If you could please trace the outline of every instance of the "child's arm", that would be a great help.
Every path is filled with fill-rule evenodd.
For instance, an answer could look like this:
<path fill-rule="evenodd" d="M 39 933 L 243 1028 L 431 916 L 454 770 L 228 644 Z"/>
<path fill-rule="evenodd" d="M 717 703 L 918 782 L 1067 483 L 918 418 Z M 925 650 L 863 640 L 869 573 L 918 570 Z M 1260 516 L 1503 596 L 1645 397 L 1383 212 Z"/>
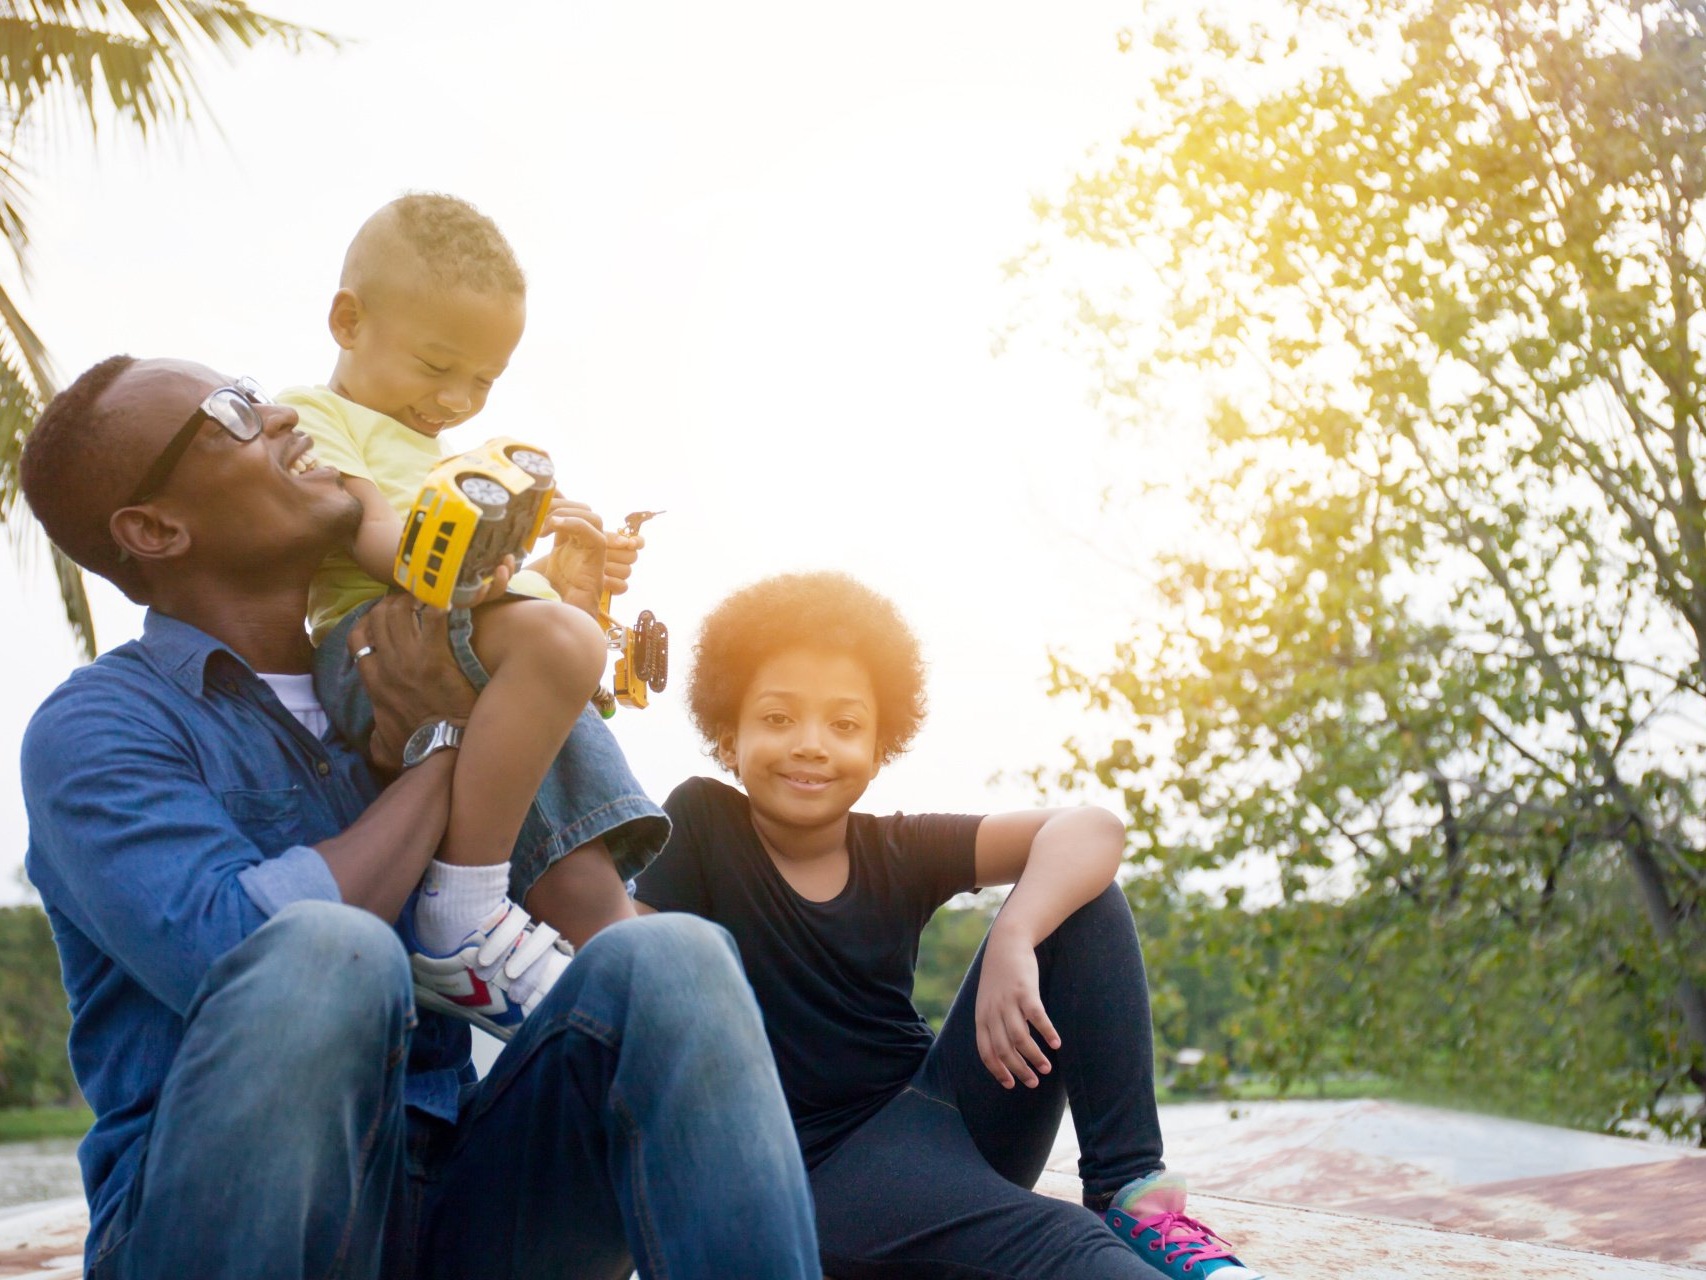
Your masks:
<path fill-rule="evenodd" d="M 978 885 L 1016 883 L 989 931 L 976 1003 L 977 1044 L 983 1062 L 1003 1088 L 1012 1088 L 1015 1078 L 1033 1088 L 1052 1065 L 1030 1033 L 1033 1026 L 1054 1050 L 1061 1042 L 1042 1005 L 1035 950 L 1068 916 L 1097 897 L 1113 881 L 1123 853 L 1125 832 L 1122 822 L 1108 810 L 1086 807 L 990 815 L 978 827 L 974 857 Z"/>
<path fill-rule="evenodd" d="M 402 521 L 386 501 L 375 484 L 367 479 L 346 475 L 343 482 L 346 490 L 361 501 L 363 513 L 361 521 L 350 548 L 351 556 L 362 570 L 377 581 L 388 584 L 392 581 L 398 547 L 402 534 Z"/>

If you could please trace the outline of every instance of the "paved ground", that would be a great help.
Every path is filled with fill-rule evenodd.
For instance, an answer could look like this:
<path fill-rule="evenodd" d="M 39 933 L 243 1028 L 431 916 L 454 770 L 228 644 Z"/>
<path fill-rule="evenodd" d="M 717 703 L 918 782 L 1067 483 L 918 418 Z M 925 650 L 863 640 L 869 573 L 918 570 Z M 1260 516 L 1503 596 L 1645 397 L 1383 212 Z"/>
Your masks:
<path fill-rule="evenodd" d="M 1706 1267 L 1706 1151 L 1404 1104 L 1376 1101 L 1322 1102 L 1288 1101 L 1248 1104 L 1201 1103 L 1162 1108 L 1168 1164 L 1186 1174 L 1194 1191 L 1245 1200 L 1331 1211 L 1335 1217 L 1379 1218 L 1635 1259 Z M 1075 1174 L 1077 1143 L 1068 1124 L 1049 1163 L 1052 1171 Z"/>
<path fill-rule="evenodd" d="M 36 1280 L 78 1280 L 82 1275 L 82 1248 L 88 1224 L 86 1208 L 81 1196 L 0 1210 L 0 1277 Z"/>
<path fill-rule="evenodd" d="M 1232 1239 L 1245 1259 L 1273 1280 L 1415 1280 L 1458 1275 L 1543 1276 L 1550 1280 L 1706 1280 L 1706 1152 L 1385 1102 L 1277 1102 L 1254 1104 L 1197 1104 L 1162 1109 L 1170 1165 L 1189 1174 L 1192 1210 Z M 69 1198 L 0 1211 L 0 1280 L 77 1280 L 87 1218 L 80 1198 Z M 1038 1190 L 1077 1201 L 1076 1143 L 1068 1124 Z M 737 1261 L 726 1274 L 740 1277 Z"/>

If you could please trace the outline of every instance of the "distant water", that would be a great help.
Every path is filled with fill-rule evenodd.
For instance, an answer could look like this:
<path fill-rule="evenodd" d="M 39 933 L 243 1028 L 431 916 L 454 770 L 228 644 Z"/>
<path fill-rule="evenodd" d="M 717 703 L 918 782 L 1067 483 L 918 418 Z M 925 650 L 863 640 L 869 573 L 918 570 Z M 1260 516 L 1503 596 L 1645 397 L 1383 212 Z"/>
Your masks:
<path fill-rule="evenodd" d="M 0 1143 L 0 1207 L 81 1195 L 83 1188 L 75 1154 L 78 1141 L 75 1137 Z"/>

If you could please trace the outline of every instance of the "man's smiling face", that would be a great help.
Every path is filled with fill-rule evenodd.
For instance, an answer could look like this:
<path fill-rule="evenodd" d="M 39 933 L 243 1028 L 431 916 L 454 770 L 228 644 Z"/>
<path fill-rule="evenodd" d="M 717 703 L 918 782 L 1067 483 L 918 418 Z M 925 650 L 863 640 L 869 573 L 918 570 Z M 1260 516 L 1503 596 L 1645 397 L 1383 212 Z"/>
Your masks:
<path fill-rule="evenodd" d="M 141 502 L 177 519 L 189 529 L 200 559 L 208 563 L 229 563 L 261 570 L 287 556 L 323 554 L 348 539 L 360 517 L 360 503 L 345 491 L 335 470 L 315 464 L 308 437 L 296 429 L 296 411 L 284 405 L 255 405 L 263 429 L 254 439 L 241 440 L 204 413 L 180 459 L 154 492 Z M 234 381 L 202 365 L 176 360 L 140 361 L 120 375 L 100 398 L 98 408 L 123 425 L 123 446 L 138 480 L 197 414 L 208 394 Z"/>

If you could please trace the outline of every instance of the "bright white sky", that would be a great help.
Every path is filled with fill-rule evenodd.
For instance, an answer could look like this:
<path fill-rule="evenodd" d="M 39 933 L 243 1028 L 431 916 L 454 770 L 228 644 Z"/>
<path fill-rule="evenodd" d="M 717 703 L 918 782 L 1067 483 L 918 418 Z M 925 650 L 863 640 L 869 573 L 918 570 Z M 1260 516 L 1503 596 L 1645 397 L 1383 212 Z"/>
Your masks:
<path fill-rule="evenodd" d="M 29 311 L 67 378 L 111 352 L 191 357 L 273 387 L 325 378 L 333 360 L 324 318 L 346 241 L 370 211 L 406 189 L 446 190 L 474 200 L 506 230 L 530 276 L 529 330 L 483 416 L 452 439 L 523 435 L 554 452 L 563 489 L 616 519 L 633 508 L 663 508 L 620 615 L 651 607 L 671 628 L 680 673 L 700 616 L 733 586 L 782 569 L 843 567 L 893 596 L 923 636 L 932 665 L 932 719 L 913 753 L 878 779 L 863 807 L 981 811 L 1030 803 L 1019 782 L 990 786 L 991 775 L 1051 760 L 1083 715 L 1043 695 L 1050 646 L 1095 658 L 1143 612 L 1139 582 L 1101 548 L 1146 542 L 1141 523 L 1098 520 L 1097 495 L 1132 459 L 1085 402 L 1088 375 L 1041 331 L 996 358 L 991 342 L 1022 301 L 1000 267 L 1035 235 L 1029 198 L 1058 191 L 1092 146 L 1117 137 L 1138 89 L 1139 61 L 1115 49 L 1130 6 L 1099 0 L 1063 5 L 876 0 L 853 8 L 748 0 L 723 5 L 520 2 L 491 6 L 430 0 L 279 0 L 270 10 L 354 38 L 343 52 L 251 54 L 203 75 L 212 128 L 142 142 L 116 129 L 92 147 L 68 132 L 31 153 L 36 267 Z M 26 828 L 14 761 L 27 716 L 75 662 L 43 557 L 0 558 L 16 679 L 0 700 L 0 900 L 17 899 Z M 642 780 L 659 798 L 687 774 L 710 771 L 672 689 L 614 724 Z M 100 582 L 93 586 L 103 649 L 139 633 L 141 613 Z M 1144 454 L 1151 480 L 1180 465 L 1165 451 Z"/>

